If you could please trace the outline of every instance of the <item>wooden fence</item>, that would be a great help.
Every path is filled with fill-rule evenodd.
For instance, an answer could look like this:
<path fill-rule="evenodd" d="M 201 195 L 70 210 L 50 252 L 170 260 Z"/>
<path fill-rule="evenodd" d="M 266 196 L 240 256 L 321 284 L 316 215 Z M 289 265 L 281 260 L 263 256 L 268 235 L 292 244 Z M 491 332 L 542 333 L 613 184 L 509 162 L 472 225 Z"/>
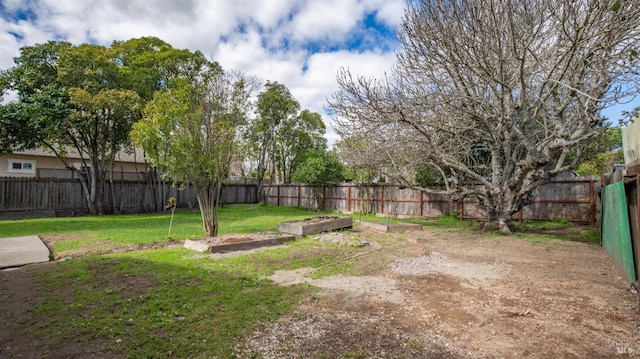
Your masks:
<path fill-rule="evenodd" d="M 76 179 L 49 179 L 43 180 L 16 178 L 0 178 L 0 219 L 7 219 L 80 215 L 88 213 L 87 207 L 80 181 Z M 155 208 L 164 208 L 169 197 L 175 197 L 179 207 L 197 208 L 197 201 L 193 189 L 188 185 L 181 191 L 169 183 L 163 182 L 159 183 L 130 181 L 118 181 L 114 183 L 116 203 L 117 207 L 121 213 L 141 213 L 154 211 Z M 257 203 L 257 186 L 250 184 L 230 184 L 224 186 L 220 202 L 224 204 L 243 203 Z M 104 203 L 104 213 L 112 213 L 113 203 L 110 187 L 108 184 L 105 188 Z"/>
<path fill-rule="evenodd" d="M 432 218 L 447 214 L 457 213 L 461 218 L 472 219 L 487 218 L 476 203 L 470 200 L 452 201 L 442 195 L 435 195 L 393 185 L 371 185 L 363 186 L 351 183 L 320 188 L 318 193 L 325 208 L 347 213 L 363 211 L 400 217 L 414 216 Z M 76 179 L 40 179 L 0 178 L 0 219 L 44 217 L 87 214 L 87 209 L 80 182 Z M 514 217 L 521 220 L 552 220 L 560 218 L 575 222 L 595 224 L 598 212 L 598 199 L 594 180 L 590 178 L 566 178 L 557 180 L 534 191 L 534 201 Z M 157 208 L 164 208 L 169 197 L 175 197 L 179 207 L 197 208 L 197 201 L 193 190 L 188 184 L 182 192 L 168 183 L 162 183 L 130 181 L 118 181 L 114 184 L 117 207 L 121 213 L 137 213 L 152 212 Z M 316 209 L 314 186 L 301 184 L 275 184 L 265 188 L 268 204 L 280 206 L 292 206 L 309 209 Z M 257 186 L 253 184 L 236 183 L 225 185 L 221 200 L 222 204 L 247 203 L 258 203 Z M 110 188 L 106 185 L 104 200 L 104 213 L 111 213 L 113 208 Z"/>
<path fill-rule="evenodd" d="M 318 196 L 324 208 L 349 213 L 361 211 L 399 217 L 423 217 L 434 218 L 442 215 L 456 213 L 462 218 L 471 219 L 485 219 L 485 214 L 473 200 L 453 201 L 442 195 L 436 195 L 393 185 L 361 185 L 346 183 L 318 189 Z M 578 178 L 558 179 L 549 184 L 539 188 L 534 193 L 533 202 L 513 217 L 519 220 L 554 220 L 560 218 L 573 222 L 595 224 L 597 217 L 597 196 L 594 179 L 590 177 Z M 292 206 L 309 209 L 317 209 L 314 186 L 302 184 L 275 184 L 265 189 L 269 204 L 280 206 Z"/>

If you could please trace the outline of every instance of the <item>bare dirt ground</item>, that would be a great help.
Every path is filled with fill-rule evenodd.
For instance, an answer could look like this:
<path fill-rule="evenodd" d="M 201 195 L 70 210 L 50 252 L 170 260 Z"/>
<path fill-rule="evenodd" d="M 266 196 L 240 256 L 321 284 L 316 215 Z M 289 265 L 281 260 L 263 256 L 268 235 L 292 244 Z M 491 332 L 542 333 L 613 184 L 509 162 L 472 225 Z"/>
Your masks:
<path fill-rule="evenodd" d="M 380 245 L 372 247 L 371 251 L 355 258 L 357 275 L 311 279 L 312 269 L 278 272 L 269 278 L 284 285 L 305 282 L 324 288 L 318 296 L 301 305 L 295 313 L 254 334 L 246 344 L 239 346 L 240 357 L 249 358 L 583 358 L 640 358 L 640 324 L 638 297 L 619 275 L 603 248 L 596 245 L 555 240 L 533 243 L 510 237 L 468 239 L 461 235 L 420 231 L 400 234 L 355 233 L 359 237 Z M 353 239 L 354 233 L 344 235 Z"/>

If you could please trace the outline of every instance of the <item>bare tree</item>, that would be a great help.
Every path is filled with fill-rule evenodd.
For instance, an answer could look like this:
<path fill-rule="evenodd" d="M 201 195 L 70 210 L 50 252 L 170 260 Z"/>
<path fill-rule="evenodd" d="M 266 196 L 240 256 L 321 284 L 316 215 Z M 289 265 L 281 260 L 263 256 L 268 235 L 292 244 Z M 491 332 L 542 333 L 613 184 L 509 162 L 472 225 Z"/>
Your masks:
<path fill-rule="evenodd" d="M 438 188 L 421 187 L 423 191 L 445 193 L 456 199 L 475 198 L 489 217 L 484 228 L 509 233 L 511 216 L 531 202 L 531 194 L 536 188 L 549 182 L 553 175 L 576 167 L 583 147 L 592 139 L 603 120 L 599 110 L 638 91 L 638 49 L 640 45 L 640 1 L 536 0 L 424 1 L 408 2 L 402 26 L 398 33 L 402 47 L 391 73 L 383 79 L 354 78 L 348 69 L 338 73 L 339 90 L 329 102 L 335 112 L 336 130 L 342 137 L 363 140 L 377 149 L 369 155 L 384 158 L 389 163 L 388 174 L 404 184 L 415 187 L 415 171 L 426 166 L 441 177 L 444 187 Z"/>

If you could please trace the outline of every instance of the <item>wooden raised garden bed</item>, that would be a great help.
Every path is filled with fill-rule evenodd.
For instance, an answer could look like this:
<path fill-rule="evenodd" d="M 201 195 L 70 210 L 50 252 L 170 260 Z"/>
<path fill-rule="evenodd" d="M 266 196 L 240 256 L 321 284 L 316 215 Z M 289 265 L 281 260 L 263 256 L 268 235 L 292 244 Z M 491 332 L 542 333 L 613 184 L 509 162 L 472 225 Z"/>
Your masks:
<path fill-rule="evenodd" d="M 417 224 L 405 223 L 389 223 L 389 224 L 382 222 L 371 222 L 361 221 L 360 224 L 361 227 L 368 228 L 375 231 L 382 232 L 392 232 L 411 231 L 415 231 L 422 230 L 422 225 Z"/>
<path fill-rule="evenodd" d="M 207 251 L 215 253 L 223 253 L 227 252 L 252 249 L 267 246 L 273 246 L 278 245 L 295 240 L 295 236 L 289 235 L 281 235 L 270 233 L 255 233 L 251 234 L 242 234 L 228 235 L 211 238 L 206 238 L 198 240 L 185 240 L 184 247 L 202 252 Z"/>
<path fill-rule="evenodd" d="M 278 226 L 280 231 L 284 233 L 295 234 L 293 235 L 301 236 L 311 234 L 343 229 L 352 228 L 353 224 L 353 221 L 351 217 L 317 217 L 303 220 L 284 222 L 280 222 Z"/>

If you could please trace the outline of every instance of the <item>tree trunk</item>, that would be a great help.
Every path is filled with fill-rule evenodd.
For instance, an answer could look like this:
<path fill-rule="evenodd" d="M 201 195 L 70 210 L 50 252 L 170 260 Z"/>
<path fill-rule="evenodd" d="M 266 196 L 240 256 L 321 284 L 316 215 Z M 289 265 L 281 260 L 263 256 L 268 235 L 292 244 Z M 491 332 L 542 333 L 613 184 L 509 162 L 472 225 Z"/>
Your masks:
<path fill-rule="evenodd" d="M 209 237 L 216 237 L 218 234 L 218 218 L 217 214 L 218 208 L 219 194 L 221 189 L 221 185 L 210 185 L 205 187 L 201 187 L 194 184 L 200 209 L 204 233 Z"/>
<path fill-rule="evenodd" d="M 81 172 L 80 175 L 80 180 L 84 196 L 86 201 L 87 207 L 89 214 L 93 215 L 97 215 L 97 210 L 95 206 L 95 201 L 94 203 L 91 199 L 91 193 L 88 182 L 87 180 Z"/>
<path fill-rule="evenodd" d="M 495 196 L 488 199 L 481 199 L 479 202 L 482 208 L 484 208 L 487 214 L 487 221 L 483 224 L 482 229 L 488 231 L 498 231 L 501 233 L 506 235 L 511 234 L 513 229 L 510 223 L 512 216 L 510 201 L 502 196 Z"/>

